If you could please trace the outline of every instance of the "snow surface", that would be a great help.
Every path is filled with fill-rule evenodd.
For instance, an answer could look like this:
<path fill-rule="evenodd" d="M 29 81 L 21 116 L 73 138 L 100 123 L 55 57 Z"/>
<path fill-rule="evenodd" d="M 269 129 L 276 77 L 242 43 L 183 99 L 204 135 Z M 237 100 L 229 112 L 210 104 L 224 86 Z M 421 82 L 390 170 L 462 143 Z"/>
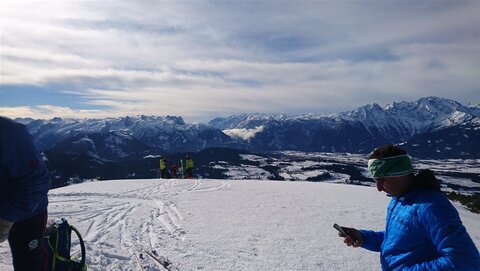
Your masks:
<path fill-rule="evenodd" d="M 159 255 L 167 257 L 178 270 L 359 270 L 380 270 L 379 254 L 362 249 L 347 248 L 332 227 L 334 223 L 361 228 L 380 230 L 384 228 L 386 208 L 390 198 L 370 187 L 326 183 L 244 180 L 224 180 L 202 179 L 176 180 L 155 180 L 126 180 L 91 182 L 68 186 L 50 191 L 49 217 L 54 219 L 65 218 L 80 230 L 86 242 L 88 270 L 142 270 L 135 259 L 135 253 L 155 249 Z M 480 248 L 480 215 L 469 212 L 460 205 L 455 204 L 466 227 L 478 248 Z M 0 271 L 13 271 L 8 245 L 3 242 L 0 246 Z M 146 256 L 150 270 L 164 270 Z"/>

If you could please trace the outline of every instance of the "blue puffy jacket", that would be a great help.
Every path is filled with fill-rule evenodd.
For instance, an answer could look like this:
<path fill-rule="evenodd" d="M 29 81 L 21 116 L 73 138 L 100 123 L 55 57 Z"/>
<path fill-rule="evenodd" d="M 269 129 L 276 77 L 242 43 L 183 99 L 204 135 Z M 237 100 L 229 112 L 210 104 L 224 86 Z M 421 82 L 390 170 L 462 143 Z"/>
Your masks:
<path fill-rule="evenodd" d="M 24 125 L 15 122 L 6 118 L 0 117 L 0 218 L 14 222 L 20 221 L 29 218 L 38 214 L 46 209 L 48 204 L 47 194 L 50 187 L 50 178 L 48 171 L 35 147 L 31 136 L 28 132 Z"/>
<path fill-rule="evenodd" d="M 383 270 L 480 270 L 480 254 L 461 221 L 458 212 L 446 197 L 440 192 L 425 190 L 416 190 L 398 198 L 392 198 L 387 211 L 386 227 L 385 231 L 378 232 L 366 230 L 361 230 L 364 240 L 362 247 L 373 251 L 380 252 L 381 265 Z"/>

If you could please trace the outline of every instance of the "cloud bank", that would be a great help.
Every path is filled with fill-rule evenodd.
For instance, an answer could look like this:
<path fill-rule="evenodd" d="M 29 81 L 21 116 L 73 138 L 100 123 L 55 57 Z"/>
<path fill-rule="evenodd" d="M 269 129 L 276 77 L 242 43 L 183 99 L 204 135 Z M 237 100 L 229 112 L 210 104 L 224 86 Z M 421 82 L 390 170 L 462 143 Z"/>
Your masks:
<path fill-rule="evenodd" d="M 212 1 L 86 1 L 1 1 L 0 114 L 12 117 L 95 117 L 145 114 L 158 115 L 180 115 L 191 121 L 205 121 L 214 116 L 254 112 L 278 112 L 293 114 L 311 112 L 326 113 L 345 111 L 373 101 L 382 104 L 400 100 L 410 100 L 432 95 L 455 99 L 465 103 L 480 99 L 480 22 L 478 1 L 402 1 L 394 2 L 364 1 L 250 1 L 244 2 Z"/>

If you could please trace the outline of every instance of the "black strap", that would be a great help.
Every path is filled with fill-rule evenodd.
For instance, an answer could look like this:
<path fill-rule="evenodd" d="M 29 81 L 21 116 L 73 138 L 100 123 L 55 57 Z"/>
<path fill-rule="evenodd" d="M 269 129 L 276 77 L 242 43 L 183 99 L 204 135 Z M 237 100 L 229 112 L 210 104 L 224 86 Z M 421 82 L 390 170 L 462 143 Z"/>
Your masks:
<path fill-rule="evenodd" d="M 80 264 L 80 265 L 82 269 L 85 264 L 85 255 L 86 255 L 84 242 L 79 232 L 74 226 L 70 225 L 71 228 L 76 234 L 79 239 L 81 248 L 81 252 L 82 256 Z"/>

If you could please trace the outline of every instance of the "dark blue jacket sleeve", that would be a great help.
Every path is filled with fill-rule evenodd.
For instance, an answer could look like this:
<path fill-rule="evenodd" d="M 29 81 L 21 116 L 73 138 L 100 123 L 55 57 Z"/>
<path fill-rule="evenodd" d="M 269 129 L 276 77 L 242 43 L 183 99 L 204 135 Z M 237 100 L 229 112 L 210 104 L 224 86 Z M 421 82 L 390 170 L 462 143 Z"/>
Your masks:
<path fill-rule="evenodd" d="M 2 127 L 2 129 L 8 129 L 8 131 L 4 130 L 1 135 L 1 156 L 0 160 L 3 173 L 2 178 L 6 178 L 1 181 L 2 197 L 0 200 L 0 218 L 14 222 L 28 218 L 44 210 L 48 204 L 47 194 L 50 187 L 50 177 L 47 169 L 35 146 L 31 136 L 23 125 L 17 124 L 15 125 L 8 125 L 8 127 Z"/>
<path fill-rule="evenodd" d="M 480 255 L 474 243 L 468 234 L 459 217 L 458 213 L 449 200 L 445 198 L 440 200 L 439 204 L 432 204 L 424 207 L 419 214 L 425 231 L 436 248 L 438 257 L 428 262 L 408 267 L 403 267 L 402 270 L 480 270 Z"/>
<path fill-rule="evenodd" d="M 379 231 L 379 232 L 368 230 L 359 230 L 362 235 L 364 239 L 363 241 L 362 248 L 377 252 L 380 252 L 382 243 L 384 238 L 384 231 Z"/>

